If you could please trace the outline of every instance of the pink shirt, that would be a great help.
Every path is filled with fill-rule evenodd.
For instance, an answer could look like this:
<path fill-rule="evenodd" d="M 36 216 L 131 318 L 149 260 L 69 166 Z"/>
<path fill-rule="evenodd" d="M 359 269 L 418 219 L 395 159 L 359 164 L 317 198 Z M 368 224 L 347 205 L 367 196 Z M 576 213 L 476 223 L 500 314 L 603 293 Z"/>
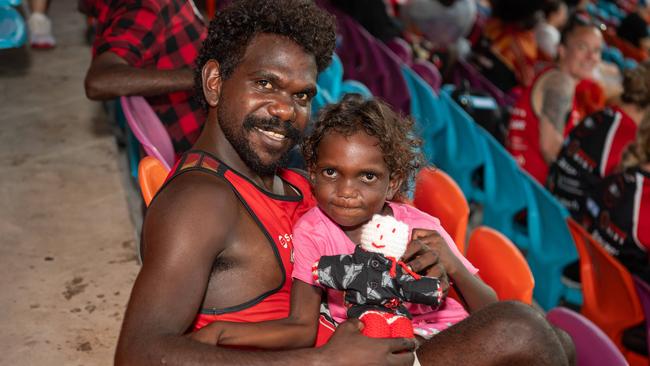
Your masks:
<path fill-rule="evenodd" d="M 293 277 L 314 286 L 320 286 L 313 281 L 312 266 L 322 256 L 349 254 L 354 253 L 355 245 L 340 228 L 337 224 L 330 220 L 318 207 L 314 207 L 302 216 L 296 223 L 293 230 L 294 256 L 294 262 Z M 405 304 L 413 316 L 413 326 L 431 330 L 435 332 L 440 331 L 464 319 L 468 314 L 461 304 L 454 299 L 448 297 L 446 302 L 435 312 L 429 306 L 416 304 Z M 411 230 L 415 228 L 434 230 L 440 234 L 455 254 L 473 275 L 479 271 L 460 253 L 449 235 L 440 224 L 439 220 L 417 209 L 407 205 L 389 202 L 395 218 L 408 224 Z M 329 307 L 332 317 L 339 323 L 347 319 L 345 307 L 343 301 L 343 292 L 331 289 L 327 289 Z"/>

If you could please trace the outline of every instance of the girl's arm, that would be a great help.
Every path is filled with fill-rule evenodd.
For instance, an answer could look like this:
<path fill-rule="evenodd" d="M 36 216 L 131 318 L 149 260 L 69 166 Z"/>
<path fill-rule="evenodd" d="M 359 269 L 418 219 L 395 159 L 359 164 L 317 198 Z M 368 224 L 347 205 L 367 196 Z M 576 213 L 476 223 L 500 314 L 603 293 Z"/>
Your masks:
<path fill-rule="evenodd" d="M 308 284 L 294 278 L 291 293 L 291 308 L 289 317 L 271 321 L 247 323 L 227 322 L 215 322 L 189 335 L 193 339 L 213 345 L 242 346 L 270 349 L 291 349 L 314 346 L 318 325 L 319 311 L 322 293 L 322 289 Z"/>
<path fill-rule="evenodd" d="M 479 277 L 472 274 L 452 251 L 447 243 L 441 235 L 436 231 L 420 229 L 414 229 L 412 235 L 412 240 L 404 256 L 406 258 L 411 258 L 419 256 L 433 256 L 437 257 L 437 261 L 442 264 L 447 274 L 454 284 L 454 287 L 464 301 L 466 309 L 471 313 L 487 305 L 498 301 L 496 294 L 493 289 L 483 282 Z M 417 271 L 422 270 L 418 268 L 413 269 Z"/>

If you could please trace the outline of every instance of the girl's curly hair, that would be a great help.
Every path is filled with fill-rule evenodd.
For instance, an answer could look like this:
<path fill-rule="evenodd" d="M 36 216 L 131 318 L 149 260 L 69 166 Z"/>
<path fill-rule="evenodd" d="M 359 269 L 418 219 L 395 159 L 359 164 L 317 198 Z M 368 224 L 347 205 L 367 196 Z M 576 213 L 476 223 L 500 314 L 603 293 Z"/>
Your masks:
<path fill-rule="evenodd" d="M 311 0 L 240 0 L 233 3 L 218 14 L 210 24 L 207 36 L 203 43 L 200 53 L 196 61 L 196 67 L 194 76 L 196 93 L 203 108 L 207 111 L 207 104 L 203 95 L 201 72 L 206 62 L 212 59 L 219 62 L 222 80 L 228 79 L 241 60 L 249 43 L 254 36 L 261 33 L 267 33 L 280 35 L 288 37 L 299 45 L 308 53 L 313 55 L 319 72 L 326 68 L 331 60 L 336 40 L 334 18 L 325 11 L 319 8 Z"/>
<path fill-rule="evenodd" d="M 413 121 L 396 113 L 385 103 L 377 99 L 364 100 L 359 94 L 347 94 L 339 103 L 328 105 L 319 114 L 312 133 L 305 140 L 302 145 L 303 154 L 308 169 L 313 169 L 317 162 L 319 144 L 326 134 L 334 132 L 346 136 L 350 136 L 361 131 L 379 140 L 379 145 L 390 174 L 390 178 L 402 180 L 397 198 L 402 198 L 412 184 L 418 170 L 424 162 L 420 149 L 422 141 L 413 132 Z"/>

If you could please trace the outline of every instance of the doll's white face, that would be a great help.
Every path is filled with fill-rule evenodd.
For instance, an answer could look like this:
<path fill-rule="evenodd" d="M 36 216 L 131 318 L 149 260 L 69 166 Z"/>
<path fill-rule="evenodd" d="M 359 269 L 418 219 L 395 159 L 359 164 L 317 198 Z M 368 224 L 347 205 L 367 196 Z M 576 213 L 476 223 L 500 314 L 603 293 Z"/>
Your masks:
<path fill-rule="evenodd" d="M 399 259 L 405 252 L 408 241 L 409 233 L 409 229 L 408 225 L 390 216 L 384 216 L 375 214 L 372 218 L 362 229 L 360 244 L 363 249 L 370 252 L 380 253 L 388 257 L 392 257 Z"/>

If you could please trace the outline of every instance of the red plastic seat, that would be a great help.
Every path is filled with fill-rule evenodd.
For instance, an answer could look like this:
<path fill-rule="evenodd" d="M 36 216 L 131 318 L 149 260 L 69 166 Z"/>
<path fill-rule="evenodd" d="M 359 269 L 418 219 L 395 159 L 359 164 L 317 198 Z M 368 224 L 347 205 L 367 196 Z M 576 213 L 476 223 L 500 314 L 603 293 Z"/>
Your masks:
<path fill-rule="evenodd" d="M 605 250 L 585 229 L 572 219 L 568 219 L 568 224 L 580 256 L 580 271 L 584 302 L 580 312 L 601 328 L 616 345 L 632 366 L 648 366 L 647 358 L 625 348 L 622 343 L 622 336 L 625 329 L 635 326 L 644 321 L 644 313 L 638 297 L 633 279 L 628 270 Z"/>
<path fill-rule="evenodd" d="M 414 202 L 415 207 L 439 219 L 443 227 L 453 239 L 461 253 L 465 254 L 465 243 L 467 227 L 469 215 L 469 207 L 464 195 L 460 188 L 451 177 L 441 170 L 433 168 L 424 168 L 417 174 L 414 198 Z"/>
<path fill-rule="evenodd" d="M 494 229 L 484 226 L 480 226 L 472 231 L 466 257 L 473 265 L 479 269 L 479 275 L 485 283 L 492 287 L 497 294 L 499 300 L 516 300 L 532 305 L 532 298 L 535 282 L 531 271 L 524 257 L 512 242 L 506 236 Z"/>
<path fill-rule="evenodd" d="M 146 206 L 148 207 L 153 198 L 164 183 L 170 171 L 164 164 L 157 159 L 151 156 L 145 156 L 140 162 L 138 168 L 138 179 L 142 195 Z"/>

